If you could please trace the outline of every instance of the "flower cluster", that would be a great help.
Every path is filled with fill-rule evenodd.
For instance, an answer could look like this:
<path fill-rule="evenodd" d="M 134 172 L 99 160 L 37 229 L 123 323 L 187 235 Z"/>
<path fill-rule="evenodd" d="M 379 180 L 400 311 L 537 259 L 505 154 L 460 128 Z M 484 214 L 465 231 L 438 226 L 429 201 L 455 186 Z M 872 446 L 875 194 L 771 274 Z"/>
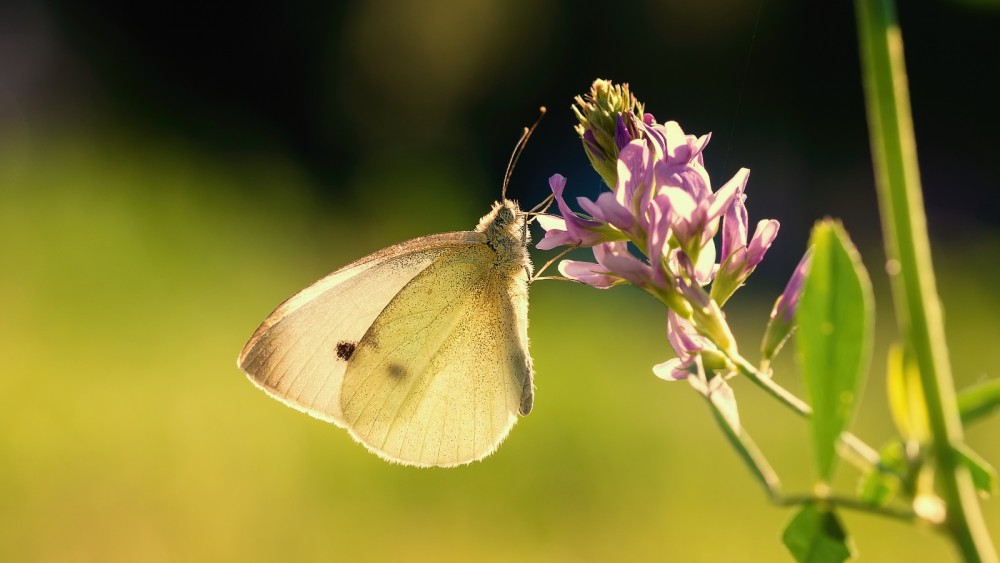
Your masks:
<path fill-rule="evenodd" d="M 719 189 L 714 191 L 702 157 L 711 135 L 697 136 L 686 134 L 676 122 L 657 123 L 652 115 L 645 113 L 628 88 L 598 79 L 587 97 L 576 99 L 577 129 L 591 162 L 610 188 L 593 200 L 578 196 L 575 200 L 583 213 L 574 212 L 564 197 L 567 179 L 556 174 L 549 181 L 559 215 L 540 215 L 538 222 L 547 231 L 537 247 L 544 250 L 562 246 L 591 248 L 596 262 L 563 260 L 558 267 L 563 276 L 600 289 L 623 283 L 636 285 L 669 305 L 668 338 L 678 357 L 655 368 L 657 374 L 670 379 L 682 379 L 692 372 L 696 355 L 704 362 L 736 350 L 719 307 L 742 285 L 762 259 L 778 233 L 778 221 L 771 219 L 761 220 L 750 237 L 745 192 L 750 170 L 741 169 Z M 721 225 L 721 251 L 717 252 L 715 240 Z"/>

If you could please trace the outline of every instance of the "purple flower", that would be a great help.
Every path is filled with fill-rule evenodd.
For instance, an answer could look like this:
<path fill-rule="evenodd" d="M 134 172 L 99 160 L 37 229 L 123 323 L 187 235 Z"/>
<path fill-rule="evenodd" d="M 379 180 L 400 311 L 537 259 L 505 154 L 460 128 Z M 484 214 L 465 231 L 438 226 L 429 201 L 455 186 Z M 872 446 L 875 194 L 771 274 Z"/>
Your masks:
<path fill-rule="evenodd" d="M 775 239 L 779 228 L 778 221 L 769 219 L 758 222 L 753 236 L 748 245 L 748 214 L 745 205 L 746 196 L 743 192 L 748 178 L 749 170 L 741 169 L 733 180 L 738 180 L 739 188 L 723 218 L 721 262 L 719 271 L 712 288 L 712 297 L 723 304 L 745 281 L 761 261 Z"/>
<path fill-rule="evenodd" d="M 710 134 L 699 137 L 685 134 L 678 123 L 674 121 L 669 121 L 661 125 L 644 121 L 643 133 L 645 137 L 649 139 L 650 145 L 657 153 L 658 159 L 670 165 L 681 166 L 687 166 L 693 162 L 699 165 L 705 166 L 701 154 L 710 139 Z"/>
<path fill-rule="evenodd" d="M 747 243 L 746 211 L 743 192 L 750 172 L 743 168 L 717 192 L 712 192 L 710 179 L 703 163 L 703 151 L 710 137 L 686 135 L 676 122 L 656 125 L 647 113 L 641 121 L 630 113 L 615 122 L 615 184 L 610 191 L 601 193 L 595 200 L 579 197 L 576 202 L 589 217 L 581 217 L 570 209 L 563 195 L 566 179 L 556 174 L 549 180 L 561 217 L 540 215 L 539 222 L 547 231 L 537 248 L 549 249 L 559 246 L 590 246 L 619 241 L 630 241 L 646 254 L 648 263 L 629 255 L 629 260 L 615 261 L 617 244 L 595 252 L 607 257 L 605 263 L 569 262 L 567 276 L 597 287 L 608 287 L 634 278 L 644 281 L 647 290 L 657 290 L 660 297 L 678 287 L 676 276 L 684 276 L 701 287 L 715 281 L 722 265 L 729 267 L 723 274 L 727 299 L 760 261 L 776 235 L 777 222 L 761 222 L 751 242 Z M 714 238 L 724 215 L 723 263 L 718 265 Z M 619 272 L 614 269 L 618 265 L 630 268 L 642 263 L 650 275 L 641 277 L 631 270 Z"/>
<path fill-rule="evenodd" d="M 615 144 L 619 151 L 633 140 L 634 136 L 630 131 L 622 114 L 619 114 L 617 118 L 614 136 Z M 635 116 L 632 114 L 625 114 L 633 117 Z"/>
<path fill-rule="evenodd" d="M 606 289 L 618 284 L 627 282 L 641 287 L 649 284 L 651 277 L 651 271 L 650 266 L 630 253 L 626 242 L 618 241 L 602 243 L 593 247 L 593 252 L 597 263 L 569 260 L 562 261 L 559 266 L 559 270 L 565 277 L 576 280 L 600 289 Z"/>
<path fill-rule="evenodd" d="M 745 204 L 746 196 L 741 188 L 725 214 L 723 220 L 723 225 L 721 253 L 725 261 L 739 248 L 746 248 L 748 233 L 748 213 Z"/>
<path fill-rule="evenodd" d="M 578 121 L 577 129 L 592 165 L 610 189 L 592 199 L 577 197 L 576 202 L 584 215 L 573 212 L 564 197 L 566 179 L 556 174 L 549 179 L 559 215 L 539 215 L 539 223 L 547 232 L 536 247 L 547 250 L 560 246 L 591 246 L 595 261 L 562 260 L 558 268 L 564 277 L 602 289 L 627 282 L 640 287 L 668 306 L 668 339 L 678 357 L 653 368 L 657 375 L 669 379 L 685 379 L 696 367 L 704 368 L 703 375 L 732 369 L 729 358 L 738 352 L 721 307 L 761 261 L 777 235 L 778 221 L 768 219 L 759 221 L 751 238 L 744 193 L 750 173 L 745 167 L 714 192 L 703 156 L 711 135 L 687 135 L 676 121 L 657 124 L 626 87 L 596 80 L 589 95 L 577 98 L 573 109 Z M 721 226 L 721 253 L 716 253 L 715 239 Z M 786 305 L 794 304 L 792 291 Z"/>
<path fill-rule="evenodd" d="M 745 204 L 746 196 L 744 192 L 750 170 L 744 168 L 739 171 L 734 179 L 740 178 L 738 191 L 723 219 L 722 256 L 725 268 L 730 271 L 747 270 L 747 274 L 761 262 L 777 235 L 779 224 L 776 220 L 770 219 L 759 221 L 749 244 L 747 244 L 748 226 L 748 214 Z"/>
<path fill-rule="evenodd" d="M 699 334 L 692 324 L 672 311 L 668 309 L 667 332 L 668 341 L 678 357 L 653 366 L 654 375 L 667 380 L 676 380 L 685 379 L 696 371 L 696 358 L 702 351 L 717 351 L 716 347 L 705 337 Z"/>
<path fill-rule="evenodd" d="M 810 248 L 803 256 L 790 278 L 782 294 L 776 302 L 771 314 L 771 318 L 780 317 L 787 322 L 792 322 L 802 291 L 805 279 L 810 267 L 812 249 Z"/>
<path fill-rule="evenodd" d="M 601 216 L 612 225 L 631 236 L 635 240 L 642 240 L 642 229 L 646 228 L 645 212 L 653 179 L 652 169 L 654 164 L 651 152 L 643 141 L 632 141 L 620 151 L 617 166 L 617 182 L 612 192 L 613 200 L 605 197 Z"/>
<path fill-rule="evenodd" d="M 642 206 L 642 201 L 648 191 L 652 176 L 651 172 L 652 164 L 650 152 L 643 141 L 632 141 L 620 150 L 617 165 L 616 184 L 611 192 L 602 192 L 594 202 L 580 196 L 577 200 L 582 209 L 599 222 L 605 223 L 628 235 L 634 240 L 642 238 L 643 223 L 639 218 L 639 210 Z"/>
<path fill-rule="evenodd" d="M 546 215 L 538 215 L 538 222 L 546 232 L 543 239 L 536 245 L 538 249 L 547 250 L 563 245 L 578 246 L 592 246 L 605 239 L 599 231 L 602 226 L 601 222 L 581 218 L 571 211 L 562 195 L 567 181 L 563 176 L 556 174 L 550 178 L 549 183 L 559 209 L 561 217 Z"/>
<path fill-rule="evenodd" d="M 739 190 L 742 186 L 739 173 L 717 192 L 712 193 L 707 174 L 702 166 L 696 165 L 678 172 L 675 167 L 658 162 L 655 174 L 658 187 L 657 198 L 662 200 L 660 205 L 669 209 L 674 236 L 683 250 L 693 257 L 697 257 L 701 247 L 713 239 L 718 229 L 719 221 L 723 214 L 731 205 Z M 745 175 L 741 180 L 745 182 Z"/>
<path fill-rule="evenodd" d="M 794 319 L 796 311 L 810 263 L 812 248 L 806 251 L 789 280 L 783 292 L 777 299 L 772 310 L 761 345 L 762 356 L 765 361 L 769 360 L 776 355 L 795 328 Z"/>

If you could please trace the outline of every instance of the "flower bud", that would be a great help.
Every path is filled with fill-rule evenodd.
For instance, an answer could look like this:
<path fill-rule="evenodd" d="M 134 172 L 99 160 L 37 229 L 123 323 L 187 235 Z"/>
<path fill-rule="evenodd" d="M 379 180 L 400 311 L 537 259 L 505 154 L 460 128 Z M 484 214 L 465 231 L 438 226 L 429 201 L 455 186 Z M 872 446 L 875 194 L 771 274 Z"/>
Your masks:
<path fill-rule="evenodd" d="M 592 85 L 589 93 L 585 96 L 577 96 L 572 107 L 579 123 L 575 128 L 584 145 L 586 154 L 592 165 L 608 186 L 613 188 L 616 184 L 616 168 L 619 149 L 641 135 L 638 123 L 643 121 L 643 107 L 629 90 L 627 84 L 616 85 L 609 81 L 598 79 Z"/>
<path fill-rule="evenodd" d="M 798 302 L 801 295 L 806 275 L 809 267 L 811 252 L 811 247 L 804 255 L 792 275 L 784 291 L 777 299 L 771 313 L 761 346 L 762 360 L 769 361 L 777 354 L 794 329 L 794 317 Z"/>

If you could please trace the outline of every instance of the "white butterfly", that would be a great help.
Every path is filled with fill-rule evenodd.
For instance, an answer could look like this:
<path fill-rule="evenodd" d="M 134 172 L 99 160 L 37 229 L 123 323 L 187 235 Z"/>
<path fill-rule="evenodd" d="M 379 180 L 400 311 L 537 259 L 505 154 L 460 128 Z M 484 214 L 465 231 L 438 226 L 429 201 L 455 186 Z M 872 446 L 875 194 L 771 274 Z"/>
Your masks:
<path fill-rule="evenodd" d="M 524 215 L 514 201 L 503 198 L 480 221 L 476 230 L 426 236 L 386 248 L 339 269 L 280 304 L 254 333 L 241 352 L 237 363 L 257 387 L 289 406 L 342 427 L 374 453 L 390 461 L 417 466 L 455 466 L 484 458 L 498 447 L 520 415 L 530 412 L 533 400 L 533 371 L 528 349 L 527 324 L 528 284 L 533 270 L 526 249 L 528 238 Z"/>

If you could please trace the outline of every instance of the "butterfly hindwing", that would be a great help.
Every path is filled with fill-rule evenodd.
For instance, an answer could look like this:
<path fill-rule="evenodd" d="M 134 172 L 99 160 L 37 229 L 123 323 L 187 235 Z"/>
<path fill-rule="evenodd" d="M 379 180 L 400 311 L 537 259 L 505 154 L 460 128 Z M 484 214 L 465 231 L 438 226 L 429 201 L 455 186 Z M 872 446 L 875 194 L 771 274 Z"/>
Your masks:
<path fill-rule="evenodd" d="M 526 309 L 527 275 L 524 269 L 497 263 L 495 252 L 483 243 L 438 258 L 405 286 L 381 313 L 358 344 L 345 375 L 341 399 L 344 417 L 353 435 L 378 454 L 389 459 L 419 465 L 451 466 L 482 458 L 493 451 L 511 428 L 526 401 L 530 408 L 531 368 L 526 352 Z"/>

